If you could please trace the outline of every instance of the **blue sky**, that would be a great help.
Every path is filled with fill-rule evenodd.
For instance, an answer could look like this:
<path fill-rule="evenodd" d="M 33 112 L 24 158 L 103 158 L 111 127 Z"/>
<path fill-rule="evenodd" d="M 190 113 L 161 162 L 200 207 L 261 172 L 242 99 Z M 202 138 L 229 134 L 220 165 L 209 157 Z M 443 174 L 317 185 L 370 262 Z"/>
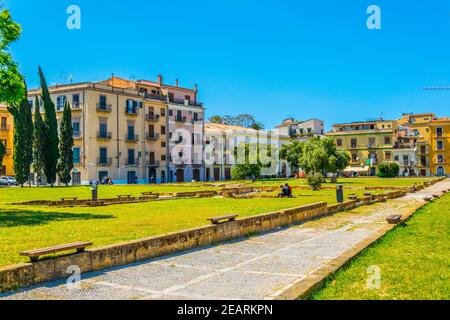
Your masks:
<path fill-rule="evenodd" d="M 208 117 L 217 114 L 236 114 L 246 112 L 253 114 L 271 128 L 290 115 L 300 120 L 314 117 L 324 119 L 329 127 L 332 123 L 361 120 L 379 117 L 396 118 L 403 112 L 417 112 L 434 111 L 441 115 L 450 115 L 450 91 L 423 91 L 422 86 L 450 84 L 450 0 L 417 1 L 403 0 L 348 0 L 344 1 L 328 0 L 309 1 L 303 0 L 190 0 L 153 1 L 147 0 L 39 0 L 6 0 L 6 6 L 23 28 L 22 38 L 10 48 L 31 88 L 38 84 L 37 65 L 42 65 L 49 83 L 60 82 L 71 73 L 75 82 L 101 80 L 113 74 L 140 79 L 155 79 L 159 73 L 163 74 L 165 82 L 172 83 L 178 78 L 181 85 L 191 87 L 198 83 L 200 91 L 200 98 L 206 105 Z M 382 30 L 368 30 L 366 26 L 366 8 L 373 3 L 381 7 Z M 69 30 L 66 26 L 66 8 L 73 4 L 79 5 L 82 15 L 81 30 Z"/>

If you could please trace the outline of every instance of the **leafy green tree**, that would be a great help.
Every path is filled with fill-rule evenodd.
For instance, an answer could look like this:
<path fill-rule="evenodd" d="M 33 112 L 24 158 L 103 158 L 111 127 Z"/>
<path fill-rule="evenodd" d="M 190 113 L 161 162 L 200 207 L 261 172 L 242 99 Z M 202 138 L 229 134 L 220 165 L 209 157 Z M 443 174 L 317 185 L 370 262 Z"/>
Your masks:
<path fill-rule="evenodd" d="M 59 147 L 58 129 L 55 106 L 51 98 L 44 75 L 40 66 L 39 67 L 39 74 L 42 92 L 41 99 L 43 104 L 45 117 L 44 116 L 45 132 L 45 155 L 44 153 L 45 165 L 44 170 L 47 181 L 52 187 L 56 181 L 57 169 L 57 164 L 59 157 L 59 152 L 58 145 Z"/>
<path fill-rule="evenodd" d="M 31 111 L 25 89 L 21 103 L 7 106 L 8 111 L 13 115 L 14 121 L 14 168 L 16 181 L 23 187 L 23 184 L 29 180 L 30 172 L 32 161 L 32 148 L 33 126 Z M 26 88 L 26 85 L 23 86 Z"/>
<path fill-rule="evenodd" d="M 6 152 L 6 149 L 2 142 L 0 140 L 0 166 L 2 165 L 3 159 Z"/>
<path fill-rule="evenodd" d="M 304 142 L 293 141 L 293 142 L 289 144 L 283 145 L 282 146 L 280 150 L 280 158 L 287 161 L 290 165 L 293 170 L 298 170 L 299 168 L 299 161 L 302 154 L 303 146 L 304 146 Z"/>
<path fill-rule="evenodd" d="M 21 27 L 12 18 L 9 11 L 0 7 L 0 101 L 8 105 L 15 105 L 20 103 L 25 92 L 24 79 L 20 73 L 17 64 L 13 59 L 9 51 L 9 45 L 19 39 L 21 32 Z"/>
<path fill-rule="evenodd" d="M 207 120 L 211 123 L 219 124 L 223 124 L 224 123 L 224 119 L 220 116 L 218 115 L 216 115 L 211 117 Z"/>
<path fill-rule="evenodd" d="M 72 120 L 70 104 L 66 101 L 63 112 L 63 117 L 61 122 L 60 129 L 59 152 L 60 156 L 57 169 L 60 181 L 68 186 L 71 180 L 71 173 L 74 165 L 73 162 L 73 151 L 72 149 L 74 144 L 73 135 Z"/>
<path fill-rule="evenodd" d="M 264 130 L 265 126 L 262 122 L 257 122 L 254 116 L 253 116 L 249 114 L 240 114 L 235 116 L 231 116 L 227 115 L 223 116 L 216 115 L 209 118 L 209 122 L 219 124 L 223 124 L 230 125 L 239 126 L 247 128 L 252 128 L 256 130 Z"/>
<path fill-rule="evenodd" d="M 324 178 L 322 174 L 320 173 L 317 173 L 313 174 L 309 174 L 307 177 L 307 182 L 310 187 L 314 190 L 320 190 L 322 183 L 324 180 Z"/>
<path fill-rule="evenodd" d="M 36 183 L 38 187 L 42 181 L 45 175 L 44 173 L 45 163 L 45 138 L 46 140 L 45 131 L 45 126 L 40 112 L 39 101 L 38 97 L 36 95 L 35 104 L 34 121 L 33 144 L 33 170 L 36 176 Z"/>
<path fill-rule="evenodd" d="M 263 165 L 261 162 L 259 153 L 260 145 L 258 144 L 246 144 L 239 147 L 235 147 L 234 155 L 238 163 L 233 167 L 232 172 L 232 178 L 235 180 L 241 180 L 248 179 L 250 178 L 253 182 L 260 178 Z"/>
<path fill-rule="evenodd" d="M 319 137 L 316 137 L 304 143 L 303 149 L 299 161 L 299 166 L 305 170 L 307 174 L 314 173 L 321 173 L 324 177 L 326 173 L 336 173 L 343 170 L 349 165 L 350 157 L 348 153 L 339 151 L 337 149 L 334 139 L 330 137 L 323 138 Z"/>
<path fill-rule="evenodd" d="M 394 178 L 399 176 L 400 168 L 400 167 L 397 163 L 393 162 L 388 162 L 390 163 L 384 163 L 380 164 L 378 168 L 379 172 L 378 171 L 378 176 L 382 178 Z"/>
<path fill-rule="evenodd" d="M 259 122 L 255 121 L 254 123 L 250 125 L 250 128 L 256 130 L 261 131 L 259 130 L 263 130 L 265 129 L 265 125 L 261 122 Z"/>

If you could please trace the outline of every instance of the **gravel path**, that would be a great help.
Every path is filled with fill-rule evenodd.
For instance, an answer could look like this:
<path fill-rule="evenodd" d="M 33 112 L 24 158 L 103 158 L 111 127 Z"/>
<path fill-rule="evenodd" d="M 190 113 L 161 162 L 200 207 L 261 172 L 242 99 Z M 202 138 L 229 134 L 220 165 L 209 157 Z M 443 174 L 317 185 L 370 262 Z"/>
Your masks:
<path fill-rule="evenodd" d="M 62 281 L 45 284 L 14 293 L 0 294 L 0 299 L 135 299 L 222 299 L 226 300 L 243 299 L 272 299 L 325 264 L 343 253 L 374 233 L 386 224 L 385 218 L 392 214 L 400 214 L 419 207 L 424 204 L 423 197 L 450 188 L 450 182 L 446 180 L 429 188 L 402 198 L 359 208 L 354 210 L 289 228 L 285 228 L 251 237 L 125 266 L 82 275 L 80 289 L 70 289 Z"/>

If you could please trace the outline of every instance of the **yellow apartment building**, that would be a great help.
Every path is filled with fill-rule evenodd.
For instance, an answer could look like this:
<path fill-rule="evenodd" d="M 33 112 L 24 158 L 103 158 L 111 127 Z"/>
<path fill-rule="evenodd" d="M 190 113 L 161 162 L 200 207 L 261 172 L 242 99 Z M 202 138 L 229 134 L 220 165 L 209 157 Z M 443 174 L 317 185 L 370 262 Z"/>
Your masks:
<path fill-rule="evenodd" d="M 8 112 L 5 105 L 0 105 L 0 140 L 3 144 L 6 150 L 6 153 L 3 159 L 3 163 L 0 163 L 0 175 L 14 176 L 13 159 L 13 136 L 14 132 L 13 119 L 12 115 Z"/>
<path fill-rule="evenodd" d="M 450 118 L 439 118 L 431 121 L 429 125 L 430 127 L 430 142 L 429 149 L 430 157 L 429 155 L 430 170 L 432 175 L 441 176 L 450 176 Z"/>
<path fill-rule="evenodd" d="M 339 124 L 333 125 L 332 130 L 326 135 L 333 137 L 339 150 L 348 151 L 351 157 L 351 167 L 362 174 L 375 175 L 377 174 L 378 165 L 384 162 L 394 161 L 393 152 L 397 142 L 398 132 L 398 124 L 396 120 L 377 120 L 373 121 L 368 121 Z"/>

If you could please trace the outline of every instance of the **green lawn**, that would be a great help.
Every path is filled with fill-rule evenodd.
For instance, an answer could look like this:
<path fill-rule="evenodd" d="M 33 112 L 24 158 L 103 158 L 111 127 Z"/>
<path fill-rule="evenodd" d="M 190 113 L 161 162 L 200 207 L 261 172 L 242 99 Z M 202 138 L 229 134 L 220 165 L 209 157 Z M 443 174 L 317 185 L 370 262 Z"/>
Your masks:
<path fill-rule="evenodd" d="M 414 300 L 445 299 L 450 300 L 450 193 L 416 212 L 414 216 L 404 225 L 397 228 L 386 235 L 378 242 L 364 251 L 359 257 L 354 260 L 345 268 L 340 270 L 328 280 L 323 289 L 313 294 L 312 299 L 323 300 L 362 299 L 366 300 L 381 299 L 410 299 Z M 366 284 L 368 277 L 367 268 L 373 265 L 379 266 L 381 271 L 381 285 L 379 289 L 367 289 Z"/>
<path fill-rule="evenodd" d="M 0 266 L 26 261 L 27 259 L 18 255 L 19 251 L 77 241 L 92 241 L 95 247 L 152 236 L 164 234 L 207 224 L 206 218 L 226 214 L 238 214 L 243 217 L 324 201 L 330 204 L 335 203 L 335 190 L 314 191 L 308 190 L 294 190 L 295 199 L 251 199 L 245 200 L 208 198 L 204 199 L 184 199 L 132 204 L 117 205 L 95 208 L 80 207 L 76 208 L 50 208 L 38 206 L 12 206 L 7 203 L 31 200 L 55 200 L 65 196 L 77 196 L 81 198 L 90 198 L 90 187 L 52 188 L 0 188 Z M 139 195 L 141 191 L 169 192 L 214 189 L 214 187 L 206 186 L 200 183 L 189 184 L 154 186 L 99 186 L 99 198 L 113 197 L 119 194 Z M 379 180 L 375 179 L 363 180 L 359 184 L 364 185 L 383 182 L 387 185 L 419 182 L 414 179 Z M 289 180 L 292 185 L 301 184 L 304 180 Z M 351 179 L 348 183 L 356 183 L 359 179 Z M 361 194 L 364 190 L 358 190 L 351 193 Z M 271 181 L 275 185 L 279 185 L 282 181 Z M 270 184 L 263 181 L 256 184 Z"/>

